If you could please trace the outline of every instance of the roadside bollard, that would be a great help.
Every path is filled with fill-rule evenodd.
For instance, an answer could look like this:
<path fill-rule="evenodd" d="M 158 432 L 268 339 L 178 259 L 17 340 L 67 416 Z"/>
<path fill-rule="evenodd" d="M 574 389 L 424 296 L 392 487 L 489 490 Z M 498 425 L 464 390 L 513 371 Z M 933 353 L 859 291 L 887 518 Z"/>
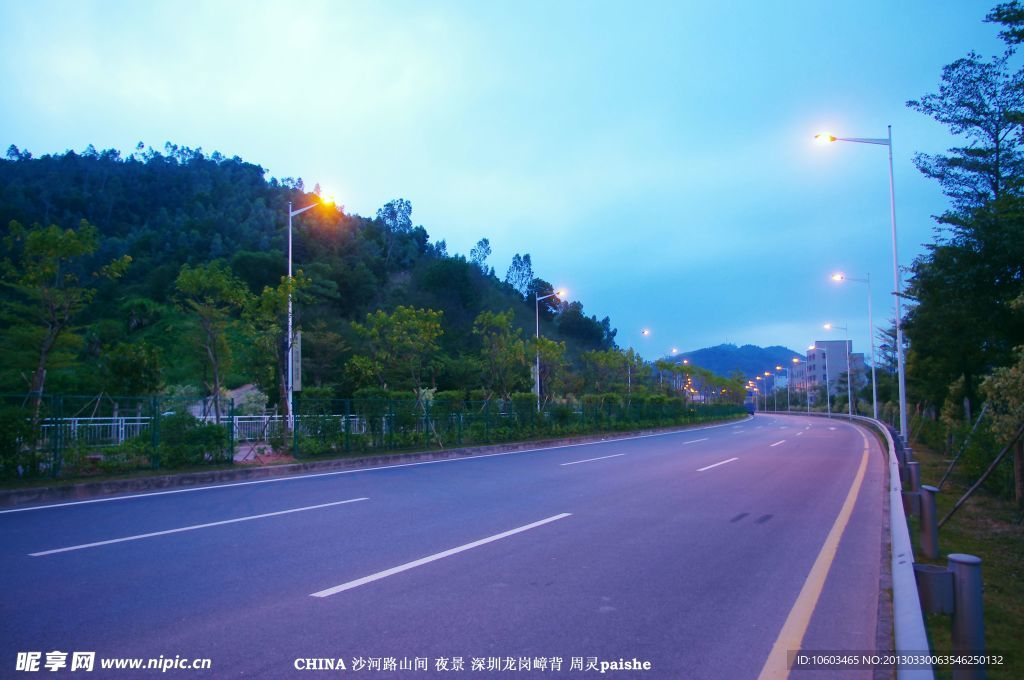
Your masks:
<path fill-rule="evenodd" d="M 915 462 L 909 462 L 908 464 L 910 491 L 913 492 L 918 492 L 921 490 L 920 485 L 920 474 L 919 463 Z"/>
<path fill-rule="evenodd" d="M 950 554 L 948 558 L 948 567 L 953 573 L 953 590 L 954 604 L 952 618 L 952 654 L 983 655 L 985 650 L 981 566 L 981 559 L 973 555 L 961 554 Z M 954 666 L 953 675 L 954 680 L 978 680 L 986 678 L 986 668 L 982 665 L 976 666 Z"/>
<path fill-rule="evenodd" d="M 939 490 L 935 487 L 922 484 L 920 496 L 920 547 L 924 556 L 934 560 L 939 555 L 938 540 L 938 531 L 936 513 L 936 500 L 935 495 Z"/>
<path fill-rule="evenodd" d="M 919 492 L 903 491 L 901 495 L 905 515 L 910 516 L 920 516 L 921 500 L 921 493 Z"/>

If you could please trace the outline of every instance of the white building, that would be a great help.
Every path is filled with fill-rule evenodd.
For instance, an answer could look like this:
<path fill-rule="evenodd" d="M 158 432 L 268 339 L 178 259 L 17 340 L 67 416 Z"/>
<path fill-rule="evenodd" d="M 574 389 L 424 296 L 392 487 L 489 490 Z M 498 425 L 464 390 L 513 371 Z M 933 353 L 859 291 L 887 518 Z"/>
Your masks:
<path fill-rule="evenodd" d="M 826 383 L 826 373 L 829 394 L 837 395 L 840 378 L 845 376 L 848 370 L 853 375 L 852 386 L 855 392 L 868 384 L 864 354 L 852 352 L 852 341 L 846 340 L 815 341 L 813 348 L 808 350 L 804 367 L 804 373 L 807 384 L 812 392 L 815 388 Z M 845 393 L 845 381 L 842 389 Z M 849 360 L 849 369 L 846 367 Z"/>

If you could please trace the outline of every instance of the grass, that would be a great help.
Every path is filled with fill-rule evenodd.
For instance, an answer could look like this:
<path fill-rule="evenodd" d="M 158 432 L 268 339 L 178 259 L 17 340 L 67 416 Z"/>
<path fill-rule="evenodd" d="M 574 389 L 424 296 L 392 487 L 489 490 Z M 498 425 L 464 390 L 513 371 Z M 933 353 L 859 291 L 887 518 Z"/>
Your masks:
<path fill-rule="evenodd" d="M 1024 551 L 1024 526 L 1021 522 L 1021 511 L 1013 500 L 989 491 L 983 485 L 939 530 L 939 559 L 924 560 L 917 546 L 919 527 L 917 517 L 910 520 L 917 561 L 945 566 L 947 556 L 952 553 L 966 553 L 979 557 L 982 561 L 983 599 L 987 653 L 1003 654 L 1004 666 L 989 666 L 988 677 L 993 680 L 1024 678 Z M 949 458 L 917 444 L 914 449 L 914 459 L 920 463 L 921 483 L 936 486 L 949 464 Z M 937 496 L 937 516 L 940 522 L 975 480 L 955 470 Z M 951 652 L 950 617 L 945 615 L 926 615 L 926 625 L 934 654 L 942 654 Z M 937 678 L 952 678 L 950 667 L 936 668 Z M 1002 465 L 1012 465 L 1008 459 Z"/>

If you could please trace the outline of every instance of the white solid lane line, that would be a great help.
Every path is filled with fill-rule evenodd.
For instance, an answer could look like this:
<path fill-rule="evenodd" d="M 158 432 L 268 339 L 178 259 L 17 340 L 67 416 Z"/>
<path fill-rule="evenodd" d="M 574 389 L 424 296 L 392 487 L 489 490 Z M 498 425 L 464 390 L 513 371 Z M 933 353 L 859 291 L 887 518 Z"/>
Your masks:
<path fill-rule="evenodd" d="M 620 454 L 616 454 L 594 458 L 580 460 L 576 461 L 568 462 L 560 464 L 560 466 L 566 466 L 595 461 L 607 459 L 627 455 L 620 452 Z"/>
<path fill-rule="evenodd" d="M 770 445 L 770 447 L 774 447 L 784 443 L 787 440 L 781 440 L 779 441 L 774 443 Z"/>
<path fill-rule="evenodd" d="M 697 470 L 698 472 L 702 472 L 706 470 L 738 460 L 737 456 L 711 465 L 709 465 L 704 467 Z"/>
<path fill-rule="evenodd" d="M 43 551 L 31 553 L 30 556 L 37 557 L 60 553 L 73 551 L 171 534 L 235 523 L 317 509 L 368 500 L 364 497 L 274 512 L 220 521 L 137 535 Z"/>
<path fill-rule="evenodd" d="M 311 597 L 323 598 L 379 580 L 483 545 L 571 516 L 571 513 L 563 513 L 498 534 L 450 549 L 351 581 L 310 594 Z"/>
<path fill-rule="evenodd" d="M 682 442 L 683 445 L 706 441 L 709 439 L 707 438 L 700 438 L 702 439 L 697 439 L 684 442 Z"/>

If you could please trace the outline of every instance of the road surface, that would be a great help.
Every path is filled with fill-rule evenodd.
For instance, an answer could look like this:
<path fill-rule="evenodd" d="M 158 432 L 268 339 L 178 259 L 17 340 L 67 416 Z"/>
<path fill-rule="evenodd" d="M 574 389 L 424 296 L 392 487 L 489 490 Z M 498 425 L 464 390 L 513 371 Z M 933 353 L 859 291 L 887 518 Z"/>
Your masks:
<path fill-rule="evenodd" d="M 301 668 L 337 665 L 373 677 L 597 677 L 602 663 L 617 678 L 784 678 L 787 650 L 874 650 L 879 595 L 885 459 L 873 435 L 839 419 L 761 415 L 745 421 L 675 433 L 490 456 L 295 477 L 0 512 L 0 664 L 0 677 L 31 677 L 15 671 L 19 653 L 39 652 L 41 673 L 71 677 L 156 677 L 161 671 L 102 670 L 101 659 L 210 660 L 210 670 L 171 670 L 170 675 L 202 677 L 302 677 Z M 94 672 L 69 671 L 74 651 L 96 652 Z M 66 667 L 52 674 L 43 667 L 49 651 L 68 652 Z"/>

